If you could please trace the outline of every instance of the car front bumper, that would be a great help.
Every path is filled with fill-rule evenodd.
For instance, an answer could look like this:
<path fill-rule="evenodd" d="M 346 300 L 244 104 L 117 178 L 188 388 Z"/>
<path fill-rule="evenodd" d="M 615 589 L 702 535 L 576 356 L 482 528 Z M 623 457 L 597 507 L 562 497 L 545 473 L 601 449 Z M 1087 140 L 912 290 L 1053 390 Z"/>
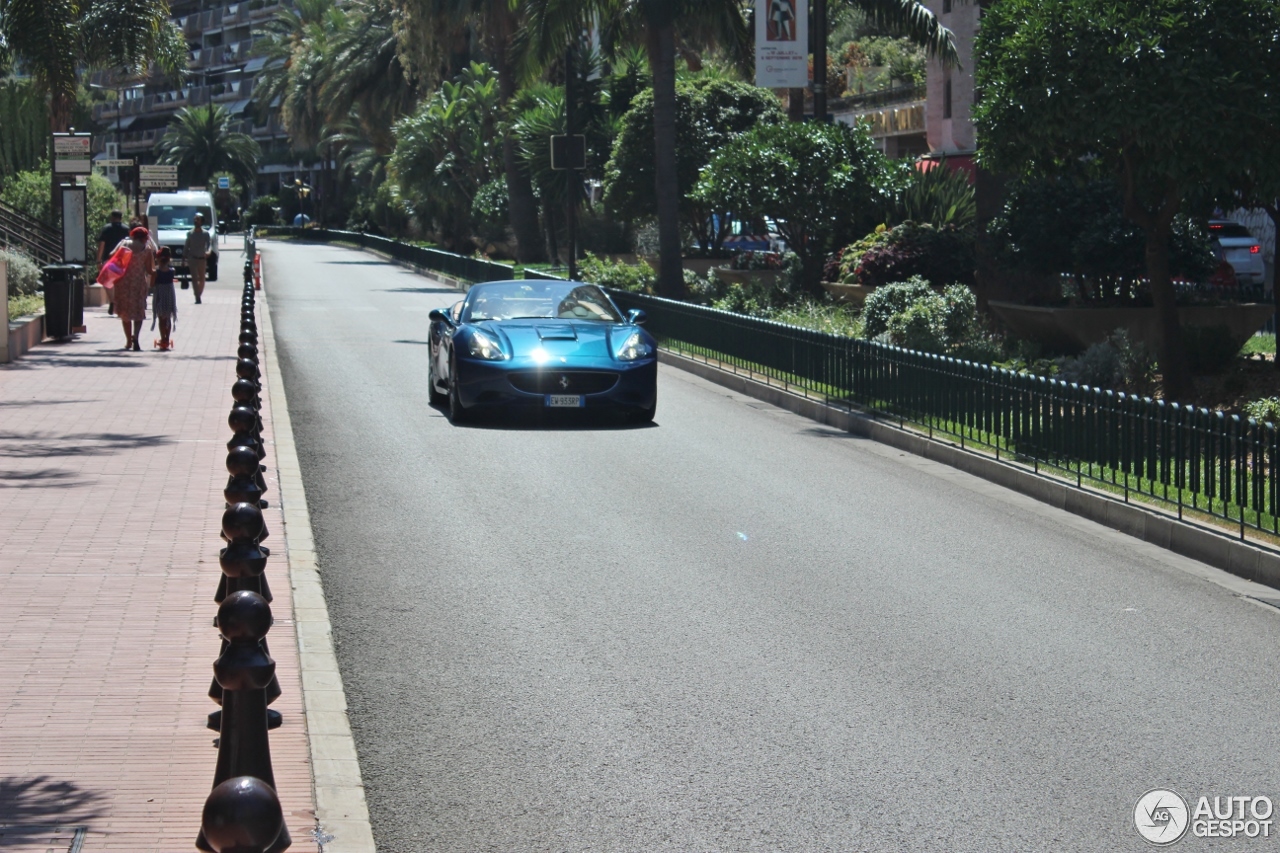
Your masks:
<path fill-rule="evenodd" d="M 630 362 L 600 359 L 579 359 L 571 363 L 539 364 L 527 359 L 496 362 L 458 356 L 457 363 L 459 400 L 465 408 L 546 408 L 548 394 L 582 396 L 583 408 L 594 409 L 606 408 L 630 410 L 644 410 L 652 407 L 656 399 L 657 360 L 653 357 Z M 616 379 L 605 390 L 593 390 L 605 374 L 615 375 Z M 562 385 L 558 380 L 563 376 L 568 380 Z"/>

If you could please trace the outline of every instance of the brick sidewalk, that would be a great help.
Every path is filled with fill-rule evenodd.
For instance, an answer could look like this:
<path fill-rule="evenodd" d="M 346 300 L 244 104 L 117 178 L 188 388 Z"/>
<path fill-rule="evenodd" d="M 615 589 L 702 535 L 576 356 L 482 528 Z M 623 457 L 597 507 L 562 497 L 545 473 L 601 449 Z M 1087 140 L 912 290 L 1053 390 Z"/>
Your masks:
<path fill-rule="evenodd" d="M 199 307 L 181 290 L 174 352 L 150 351 L 150 319 L 140 338 L 147 351 L 123 352 L 121 323 L 101 308 L 85 310 L 88 332 L 71 343 L 42 345 L 12 365 L 0 366 L 0 736 L 0 851 L 68 851 L 81 835 L 81 851 L 191 851 L 214 772 L 214 733 L 204 728 L 205 716 L 216 707 L 206 696 L 220 643 L 213 627 L 226 454 L 241 285 L 227 262 L 223 281 L 209 286 Z M 275 624 L 268 638 L 284 695 L 272 706 L 284 714 L 285 725 L 271 733 L 272 764 L 295 851 L 315 851 L 315 807 L 274 454 L 270 402 L 263 390 L 268 492 L 269 566 Z"/>

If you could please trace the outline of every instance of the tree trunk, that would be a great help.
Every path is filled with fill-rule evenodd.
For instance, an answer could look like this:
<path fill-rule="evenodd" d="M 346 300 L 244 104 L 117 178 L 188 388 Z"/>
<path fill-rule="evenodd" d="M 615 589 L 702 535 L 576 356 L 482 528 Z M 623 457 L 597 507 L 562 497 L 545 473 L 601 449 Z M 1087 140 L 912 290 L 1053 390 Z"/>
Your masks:
<path fill-rule="evenodd" d="M 654 90 L 655 182 L 660 253 L 657 286 L 658 295 L 679 300 L 684 294 L 679 212 L 680 190 L 678 182 L 675 142 L 676 118 L 674 23 L 670 19 L 662 21 L 649 20 L 647 45 Z"/>
<path fill-rule="evenodd" d="M 523 263 L 543 261 L 546 257 L 540 228 L 538 205 L 529 176 L 519 158 L 515 141 L 509 133 L 503 140 L 503 167 L 508 191 L 509 223 L 516 241 L 517 259 Z M 490 50 L 498 78 L 501 103 L 504 110 L 517 90 L 516 74 L 508 53 L 517 20 L 506 2 L 494 4 L 492 12 L 492 25 Z"/>
<path fill-rule="evenodd" d="M 788 94 L 788 100 L 787 113 L 789 121 L 795 121 L 799 122 L 804 121 L 806 113 L 805 100 L 804 96 L 805 92 L 805 88 L 791 88 L 787 90 Z"/>
<path fill-rule="evenodd" d="M 1173 220 L 1182 204 L 1182 194 L 1172 181 L 1165 187 L 1154 212 L 1140 201 L 1136 187 L 1137 165 L 1132 147 L 1127 146 L 1122 153 L 1124 210 L 1127 217 L 1144 231 L 1145 239 L 1145 264 L 1157 317 L 1159 336 L 1157 351 L 1163 382 L 1164 399 L 1168 402 L 1178 402 L 1191 390 L 1189 369 L 1181 334 L 1180 323 L 1170 269 L 1170 245 Z"/>
<path fill-rule="evenodd" d="M 1168 402 L 1178 402 L 1185 399 L 1190 389 L 1190 374 L 1182 339 L 1180 324 L 1170 269 L 1169 246 L 1172 231 L 1170 222 L 1164 222 L 1146 230 L 1145 260 L 1160 333 L 1157 349 L 1163 381 L 1164 399 Z"/>

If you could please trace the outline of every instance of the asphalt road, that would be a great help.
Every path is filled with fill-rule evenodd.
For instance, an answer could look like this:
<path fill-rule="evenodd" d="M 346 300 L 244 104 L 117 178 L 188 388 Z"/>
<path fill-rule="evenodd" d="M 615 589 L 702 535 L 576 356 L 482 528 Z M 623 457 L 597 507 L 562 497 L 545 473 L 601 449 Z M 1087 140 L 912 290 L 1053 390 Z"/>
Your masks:
<path fill-rule="evenodd" d="M 274 243 L 264 246 L 268 295 L 373 825 L 380 851 L 996 851 L 1148 849 L 1132 825 L 1135 802 L 1148 789 L 1166 786 L 1188 797 L 1280 795 L 1280 611 L 1241 596 L 1250 585 L 948 469 L 801 419 L 663 367 L 655 426 L 494 423 L 456 428 L 426 400 L 427 310 L 455 302 L 459 294 L 368 254 L 333 247 Z M 1277 846 L 1275 826 L 1269 840 L 1185 838 L 1179 850 L 1262 850 Z"/>

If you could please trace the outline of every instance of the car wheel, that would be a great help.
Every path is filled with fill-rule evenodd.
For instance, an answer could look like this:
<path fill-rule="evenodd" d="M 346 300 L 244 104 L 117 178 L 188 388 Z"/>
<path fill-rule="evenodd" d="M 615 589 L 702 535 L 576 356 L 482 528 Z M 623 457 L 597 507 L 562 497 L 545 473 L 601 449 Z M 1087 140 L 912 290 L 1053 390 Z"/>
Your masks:
<path fill-rule="evenodd" d="M 469 416 L 460 399 L 455 365 L 452 366 L 448 390 L 449 415 L 450 421 L 456 424 L 465 422 Z"/>
<path fill-rule="evenodd" d="M 207 268 L 206 281 L 215 282 L 218 280 L 218 265 L 215 257 L 212 263 L 209 264 Z"/>
<path fill-rule="evenodd" d="M 642 425 L 651 423 L 654 419 L 656 412 L 656 399 L 655 402 L 647 408 L 631 412 L 628 416 L 628 421 L 633 424 Z"/>
<path fill-rule="evenodd" d="M 430 362 L 429 367 L 429 384 L 428 389 L 429 403 L 433 405 L 444 405 L 447 400 L 447 395 L 439 392 L 437 388 L 437 380 L 433 358 Z"/>

